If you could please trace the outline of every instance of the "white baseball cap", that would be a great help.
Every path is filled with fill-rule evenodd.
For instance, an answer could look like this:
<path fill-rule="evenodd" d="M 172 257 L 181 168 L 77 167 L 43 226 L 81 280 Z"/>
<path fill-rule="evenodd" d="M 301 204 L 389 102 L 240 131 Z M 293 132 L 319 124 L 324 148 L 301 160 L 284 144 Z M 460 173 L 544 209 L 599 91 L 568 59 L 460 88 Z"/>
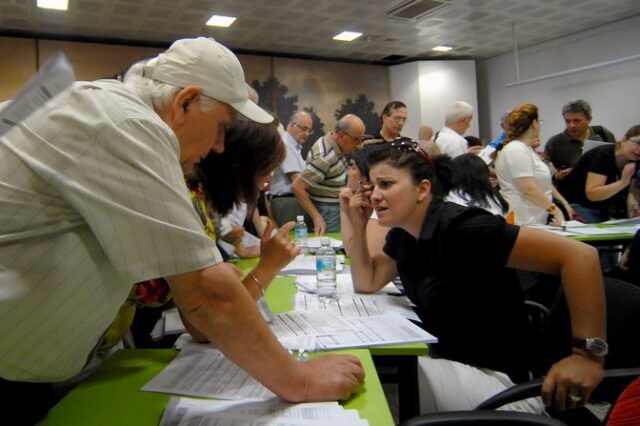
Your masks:
<path fill-rule="evenodd" d="M 179 87 L 194 85 L 200 87 L 204 95 L 228 104 L 241 114 L 251 120 L 260 123 L 271 123 L 274 118 L 249 99 L 243 70 L 237 58 L 229 49 L 217 42 L 213 38 L 199 37 L 197 38 L 177 40 L 163 53 L 148 61 L 144 67 L 143 75 L 148 78 Z"/>

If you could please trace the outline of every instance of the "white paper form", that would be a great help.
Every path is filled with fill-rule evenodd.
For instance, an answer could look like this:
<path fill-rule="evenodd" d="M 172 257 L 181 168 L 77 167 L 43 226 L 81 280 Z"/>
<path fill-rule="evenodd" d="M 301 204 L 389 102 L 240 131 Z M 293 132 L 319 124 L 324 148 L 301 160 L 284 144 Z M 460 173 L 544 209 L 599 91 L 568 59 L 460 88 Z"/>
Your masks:
<path fill-rule="evenodd" d="M 300 291 L 311 293 L 317 293 L 317 279 L 315 275 L 302 275 L 296 277 L 295 283 Z M 339 273 L 336 275 L 337 289 L 337 294 L 355 294 L 352 279 L 350 273 Z M 391 282 L 377 292 L 380 294 L 393 294 L 398 295 L 402 294 L 400 290 Z"/>
<path fill-rule="evenodd" d="M 282 275 L 316 275 L 316 256 L 312 255 L 299 255 L 279 272 Z M 336 255 L 336 269 L 338 273 L 343 271 L 345 259 L 344 255 Z"/>
<path fill-rule="evenodd" d="M 75 81 L 75 76 L 72 68 L 63 53 L 58 53 L 44 64 L 38 72 L 27 83 L 10 103 L 0 111 L 0 137 L 13 127 L 25 119 L 49 100 L 69 86 Z"/>
<path fill-rule="evenodd" d="M 280 425 L 284 426 L 295 425 L 327 425 L 327 424 L 344 426 L 359 425 L 368 425 L 368 421 L 360 419 L 357 411 L 344 409 L 336 402 L 290 404 L 278 400 L 258 401 L 230 401 L 196 400 L 188 398 L 180 398 L 172 397 L 161 419 L 160 426 L 192 426 L 199 425 L 214 426 L 261 425 Z"/>
<path fill-rule="evenodd" d="M 274 321 L 270 326 L 283 346 L 292 350 L 298 350 L 302 349 L 306 351 L 369 347 L 411 343 L 434 343 L 438 340 L 426 331 L 396 313 L 389 313 L 377 316 L 356 318 L 343 318 L 329 311 L 308 311 L 304 312 L 296 311 L 277 315 Z M 309 337 L 315 337 L 315 346 L 313 341 Z"/>
<path fill-rule="evenodd" d="M 312 249 L 319 249 L 321 246 L 321 242 L 322 238 L 329 238 L 330 242 L 330 246 L 335 249 L 338 249 L 343 247 L 343 245 L 342 241 L 333 238 L 327 237 L 312 237 L 307 239 L 307 248 Z"/>
<path fill-rule="evenodd" d="M 391 313 L 380 316 L 358 318 L 350 319 L 351 323 L 359 330 L 352 334 L 345 333 L 322 336 L 317 336 L 317 344 L 320 349 L 354 348 L 380 346 L 414 343 L 437 343 L 437 338 L 398 314 Z"/>
<path fill-rule="evenodd" d="M 210 398 L 231 399 L 249 398 L 256 399 L 266 399 L 275 397 L 274 394 L 225 357 L 220 351 L 209 346 L 195 343 L 185 344 L 180 354 L 163 370 L 142 387 L 143 391 L 185 395 Z"/>
<path fill-rule="evenodd" d="M 411 302 L 406 297 L 400 296 L 391 296 L 383 294 L 359 295 L 340 294 L 335 303 L 321 303 L 315 294 L 298 293 L 293 297 L 294 307 L 294 311 L 308 311 L 327 310 L 332 312 L 337 315 L 347 318 L 371 316 L 394 312 L 406 318 L 417 321 L 420 321 L 418 316 L 411 306 Z"/>
<path fill-rule="evenodd" d="M 589 236 L 598 236 L 613 235 L 629 233 L 635 233 L 638 228 L 632 227 L 628 227 L 618 226 L 614 227 L 600 228 L 593 226 L 586 227 L 572 228 L 572 232 L 577 234 Z"/>

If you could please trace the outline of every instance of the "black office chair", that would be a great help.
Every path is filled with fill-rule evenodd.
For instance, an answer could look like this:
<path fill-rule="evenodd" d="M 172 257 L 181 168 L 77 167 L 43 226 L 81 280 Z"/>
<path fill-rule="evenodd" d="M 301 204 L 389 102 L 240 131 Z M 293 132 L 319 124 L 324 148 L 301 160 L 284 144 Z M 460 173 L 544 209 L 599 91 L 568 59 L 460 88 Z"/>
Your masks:
<path fill-rule="evenodd" d="M 414 417 L 401 425 L 406 426 L 442 426 L 459 424 L 464 425 L 487 425 L 491 424 L 506 425 L 566 425 L 578 424 L 582 426 L 590 424 L 600 424 L 600 420 L 584 407 L 563 412 L 553 412 L 552 416 L 559 416 L 560 418 L 549 417 L 527 413 L 504 411 L 492 411 L 507 404 L 540 395 L 543 379 L 537 379 L 515 385 L 497 394 L 483 402 L 472 411 L 459 411 L 430 414 Z M 592 393 L 593 399 L 599 402 L 607 402 L 614 404 L 618 397 L 627 386 L 640 375 L 640 368 L 606 370 L 602 383 Z"/>
<path fill-rule="evenodd" d="M 640 330 L 640 287 L 612 277 L 603 276 L 606 297 L 607 319 L 607 338 L 609 345 L 609 353 L 605 359 L 605 369 L 612 369 L 640 367 L 640 339 L 638 339 L 638 330 Z M 561 288 L 550 310 L 548 331 L 545 339 L 548 343 L 547 351 L 550 365 L 571 354 L 572 350 L 572 336 L 569 313 L 564 293 Z"/>
<path fill-rule="evenodd" d="M 452 411 L 432 414 L 415 417 L 401 424 L 401 426 L 446 426 L 467 425 L 480 426 L 484 425 L 489 426 L 493 425 L 504 426 L 566 426 L 565 423 L 550 417 L 527 413 L 504 411 Z"/>

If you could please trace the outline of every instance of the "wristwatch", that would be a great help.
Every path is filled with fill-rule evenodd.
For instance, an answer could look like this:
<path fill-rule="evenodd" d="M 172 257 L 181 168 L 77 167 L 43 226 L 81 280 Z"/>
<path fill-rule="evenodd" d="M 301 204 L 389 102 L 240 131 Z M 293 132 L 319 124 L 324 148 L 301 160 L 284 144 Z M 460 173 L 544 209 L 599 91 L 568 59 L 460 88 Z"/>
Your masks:
<path fill-rule="evenodd" d="M 585 339 L 575 338 L 573 340 L 573 346 L 581 349 L 585 350 L 591 354 L 596 357 L 603 357 L 608 354 L 609 348 L 608 343 L 603 339 L 594 337 L 592 338 L 583 338 Z"/>

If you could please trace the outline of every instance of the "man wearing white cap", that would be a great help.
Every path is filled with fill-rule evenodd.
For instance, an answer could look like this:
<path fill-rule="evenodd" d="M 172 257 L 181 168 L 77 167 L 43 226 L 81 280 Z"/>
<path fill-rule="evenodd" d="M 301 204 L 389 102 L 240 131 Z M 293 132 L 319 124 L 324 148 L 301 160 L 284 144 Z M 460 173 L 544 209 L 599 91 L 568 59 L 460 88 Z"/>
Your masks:
<path fill-rule="evenodd" d="M 202 230 L 201 223 L 191 204 L 183 177 L 210 150 L 224 150 L 224 129 L 239 113 L 256 122 L 270 122 L 273 118 L 248 99 L 243 71 L 236 57 L 227 48 L 208 38 L 178 40 L 163 54 L 130 70 L 123 84 L 114 80 L 75 83 L 0 139 L 0 384 L 0 393 L 11 396 L 4 406 L 20 410 L 28 400 L 30 410 L 18 412 L 25 424 L 34 423 L 53 404 L 52 383 L 69 379 L 81 370 L 135 282 L 167 276 L 173 295 L 193 335 L 208 339 L 232 360 L 283 399 L 294 401 L 347 399 L 363 380 L 364 372 L 356 358 L 343 356 L 322 357 L 302 364 L 291 357 L 270 332 L 254 303 L 268 277 L 255 277 L 255 287 L 243 287 L 237 269 L 222 262 L 214 243 Z"/>

